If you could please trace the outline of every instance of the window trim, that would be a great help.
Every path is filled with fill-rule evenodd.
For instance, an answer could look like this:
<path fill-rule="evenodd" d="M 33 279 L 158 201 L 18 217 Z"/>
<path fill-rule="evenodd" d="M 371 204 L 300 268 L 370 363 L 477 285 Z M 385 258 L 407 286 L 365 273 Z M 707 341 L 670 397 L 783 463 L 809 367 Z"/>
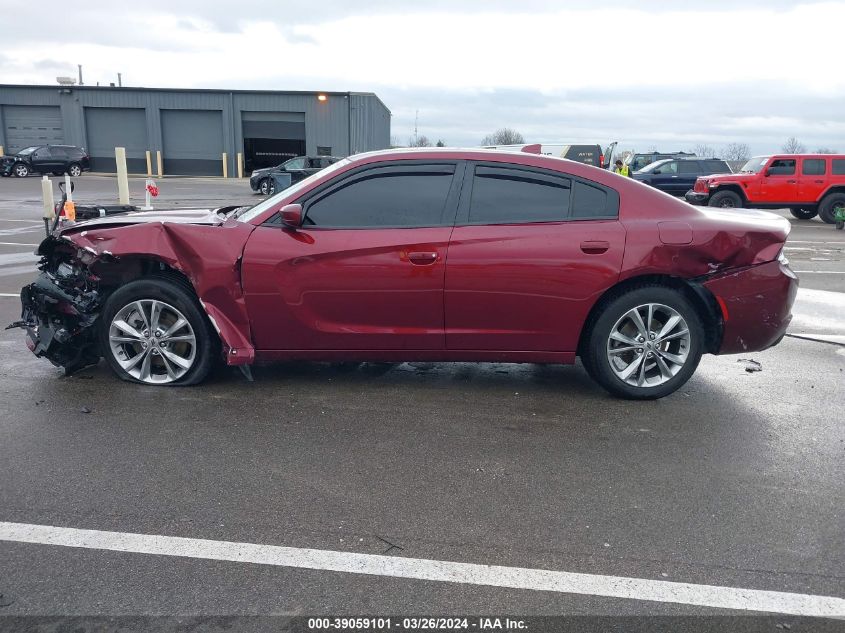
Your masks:
<path fill-rule="evenodd" d="M 557 224 L 569 222 L 600 221 L 619 220 L 619 193 L 614 189 L 600 183 L 565 172 L 511 163 L 480 161 L 469 161 L 466 167 L 455 226 L 510 226 L 548 224 Z M 566 217 L 558 220 L 529 220 L 492 223 L 488 221 L 469 222 L 469 216 L 475 172 L 477 167 L 495 168 L 527 172 L 541 175 L 569 179 L 570 186 L 569 206 Z M 604 191 L 607 196 L 608 208 L 617 210 L 615 214 L 586 217 L 572 217 L 572 209 L 576 182 L 585 185 L 594 187 Z"/>
<path fill-rule="evenodd" d="M 310 231 L 333 230 L 413 229 L 424 228 L 450 227 L 454 225 L 455 215 L 465 168 L 466 160 L 400 160 L 367 164 L 349 171 L 338 179 L 327 182 L 295 199 L 291 204 L 299 204 L 303 206 L 303 224 L 301 229 Z M 307 217 L 310 206 L 340 189 L 383 172 L 393 171 L 398 169 L 423 172 L 438 167 L 452 167 L 452 178 L 441 215 L 441 223 L 414 225 L 366 225 L 344 226 L 306 225 L 304 222 Z M 277 211 L 261 225 L 278 227 L 283 226 Z"/>

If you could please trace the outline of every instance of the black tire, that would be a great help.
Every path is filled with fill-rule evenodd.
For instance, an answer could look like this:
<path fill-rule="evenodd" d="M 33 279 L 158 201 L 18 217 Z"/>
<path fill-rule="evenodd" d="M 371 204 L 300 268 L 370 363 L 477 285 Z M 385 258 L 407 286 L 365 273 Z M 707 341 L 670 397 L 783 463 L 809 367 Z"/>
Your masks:
<path fill-rule="evenodd" d="M 712 207 L 727 208 L 743 208 L 743 200 L 740 195 L 733 191 L 728 190 L 718 192 L 710 197 L 708 201 L 708 206 Z"/>
<path fill-rule="evenodd" d="M 809 220 L 816 216 L 819 212 L 815 209 L 799 208 L 791 208 L 790 212 L 795 218 L 803 220 Z"/>
<path fill-rule="evenodd" d="M 613 395 L 622 398 L 640 400 L 661 398 L 672 393 L 685 384 L 695 371 L 704 350 L 704 330 L 699 316 L 694 306 L 679 291 L 660 285 L 644 285 L 605 299 L 586 336 L 584 347 L 581 351 L 581 360 L 588 374 L 605 389 Z M 676 311 L 686 322 L 689 335 L 686 360 L 676 374 L 661 384 L 638 386 L 629 384 L 615 374 L 608 357 L 608 342 L 615 325 L 631 310 L 647 304 L 660 304 Z"/>
<path fill-rule="evenodd" d="M 179 280 L 162 277 L 148 277 L 131 282 L 119 288 L 107 300 L 100 316 L 99 335 L 100 350 L 114 373 L 123 380 L 143 384 L 160 384 L 164 386 L 185 386 L 199 383 L 206 378 L 220 358 L 220 346 L 218 337 L 188 284 Z M 109 331 L 112 321 L 119 311 L 134 301 L 155 300 L 171 305 L 183 314 L 192 329 L 196 342 L 193 354 L 193 365 L 179 378 L 170 382 L 155 383 L 138 379 L 127 372 L 120 364 L 112 351 L 109 340 Z M 155 347 L 155 338 L 151 347 Z"/>
<path fill-rule="evenodd" d="M 271 178 L 266 178 L 261 180 L 259 184 L 259 190 L 261 194 L 267 196 L 275 194 L 275 185 Z"/>
<path fill-rule="evenodd" d="M 72 177 L 78 177 L 82 175 L 82 168 L 80 164 L 76 163 L 73 163 L 68 166 L 67 171 L 68 175 Z"/>
<path fill-rule="evenodd" d="M 831 224 L 835 224 L 835 210 L 837 206 L 845 207 L 845 193 L 833 193 L 824 198 L 819 206 L 819 217 L 826 223 Z"/>
<path fill-rule="evenodd" d="M 26 177 L 30 174 L 30 170 L 26 164 L 18 163 L 13 166 L 13 174 L 17 177 L 21 178 Z"/>

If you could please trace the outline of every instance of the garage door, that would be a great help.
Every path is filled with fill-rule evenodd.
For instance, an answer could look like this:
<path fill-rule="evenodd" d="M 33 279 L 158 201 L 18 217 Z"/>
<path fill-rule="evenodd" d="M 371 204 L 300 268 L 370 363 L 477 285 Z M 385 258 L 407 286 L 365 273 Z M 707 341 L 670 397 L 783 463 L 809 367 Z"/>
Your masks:
<path fill-rule="evenodd" d="M 161 120 L 163 149 L 164 173 L 172 175 L 222 175 L 223 129 L 222 112 L 209 110 L 161 110 Z"/>
<path fill-rule="evenodd" d="M 146 160 L 145 153 L 148 147 L 146 117 L 144 108 L 102 108 L 86 107 L 85 112 L 86 131 L 88 143 L 87 147 L 91 158 L 91 167 L 92 171 L 115 172 L 115 147 L 122 147 L 126 148 L 127 166 L 129 173 L 146 173 Z"/>
<path fill-rule="evenodd" d="M 15 153 L 26 147 L 33 145 L 52 144 L 64 144 L 64 136 L 60 108 L 51 106 L 8 106 L 3 106 L 3 118 L 5 129 L 6 146 L 5 151 L 10 154 Z"/>
<path fill-rule="evenodd" d="M 305 153 L 305 114 L 301 112 L 269 112 L 243 111 L 242 116 L 242 128 L 244 147 L 245 168 L 249 171 L 260 168 L 277 165 L 288 159 Z"/>

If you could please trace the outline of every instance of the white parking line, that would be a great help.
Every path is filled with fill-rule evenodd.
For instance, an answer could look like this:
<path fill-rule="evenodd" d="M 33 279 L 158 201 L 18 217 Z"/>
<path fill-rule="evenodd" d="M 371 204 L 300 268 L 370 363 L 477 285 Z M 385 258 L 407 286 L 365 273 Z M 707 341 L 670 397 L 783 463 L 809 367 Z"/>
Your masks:
<path fill-rule="evenodd" d="M 807 270 L 794 270 L 793 272 L 797 273 L 806 274 L 845 274 L 845 271 L 829 271 Z"/>
<path fill-rule="evenodd" d="M 0 293 L 0 297 L 9 297 L 20 298 L 20 293 Z"/>
<path fill-rule="evenodd" d="M 34 247 L 39 246 L 39 244 L 29 243 L 6 242 L 0 242 L 0 245 L 9 246 L 17 246 Z"/>
<path fill-rule="evenodd" d="M 738 610 L 822 617 L 845 617 L 845 599 L 834 597 L 601 575 L 376 555 L 155 535 L 81 529 L 30 524 L 0 522 L 0 540 L 15 542 L 234 562 L 433 581 L 630 599 Z"/>

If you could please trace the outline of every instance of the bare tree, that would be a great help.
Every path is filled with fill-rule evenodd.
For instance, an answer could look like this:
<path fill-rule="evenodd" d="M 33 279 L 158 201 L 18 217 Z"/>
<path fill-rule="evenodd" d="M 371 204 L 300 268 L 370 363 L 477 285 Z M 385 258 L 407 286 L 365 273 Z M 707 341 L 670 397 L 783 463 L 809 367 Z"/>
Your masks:
<path fill-rule="evenodd" d="M 410 137 L 408 145 L 410 147 L 431 147 L 432 145 L 431 141 L 424 135 L 417 137 Z"/>
<path fill-rule="evenodd" d="M 782 152 L 788 154 L 800 154 L 805 152 L 806 150 L 805 146 L 795 137 L 789 137 L 785 143 L 782 148 Z"/>
<path fill-rule="evenodd" d="M 486 136 L 481 140 L 481 145 L 508 145 L 525 143 L 524 137 L 516 130 L 509 128 L 502 128 L 491 134 Z"/>
<path fill-rule="evenodd" d="M 439 139 L 435 145 L 437 147 L 446 147 L 446 143 L 441 139 Z"/>
<path fill-rule="evenodd" d="M 816 148 L 815 153 L 820 154 L 836 154 L 839 152 L 835 149 L 827 148 L 828 147 L 823 147 L 818 149 L 817 150 Z"/>
<path fill-rule="evenodd" d="M 401 147 L 400 140 L 399 142 L 399 137 L 393 134 L 390 138 L 390 148 L 394 148 Z"/>
<path fill-rule="evenodd" d="M 750 149 L 748 145 L 744 143 L 731 143 L 724 147 L 722 154 L 722 158 L 727 161 L 734 161 L 738 162 L 743 161 L 747 161 L 750 157 Z"/>
<path fill-rule="evenodd" d="M 694 147 L 692 151 L 696 156 L 704 158 L 715 158 L 717 154 L 716 150 L 712 147 L 706 144 L 699 144 Z"/>

